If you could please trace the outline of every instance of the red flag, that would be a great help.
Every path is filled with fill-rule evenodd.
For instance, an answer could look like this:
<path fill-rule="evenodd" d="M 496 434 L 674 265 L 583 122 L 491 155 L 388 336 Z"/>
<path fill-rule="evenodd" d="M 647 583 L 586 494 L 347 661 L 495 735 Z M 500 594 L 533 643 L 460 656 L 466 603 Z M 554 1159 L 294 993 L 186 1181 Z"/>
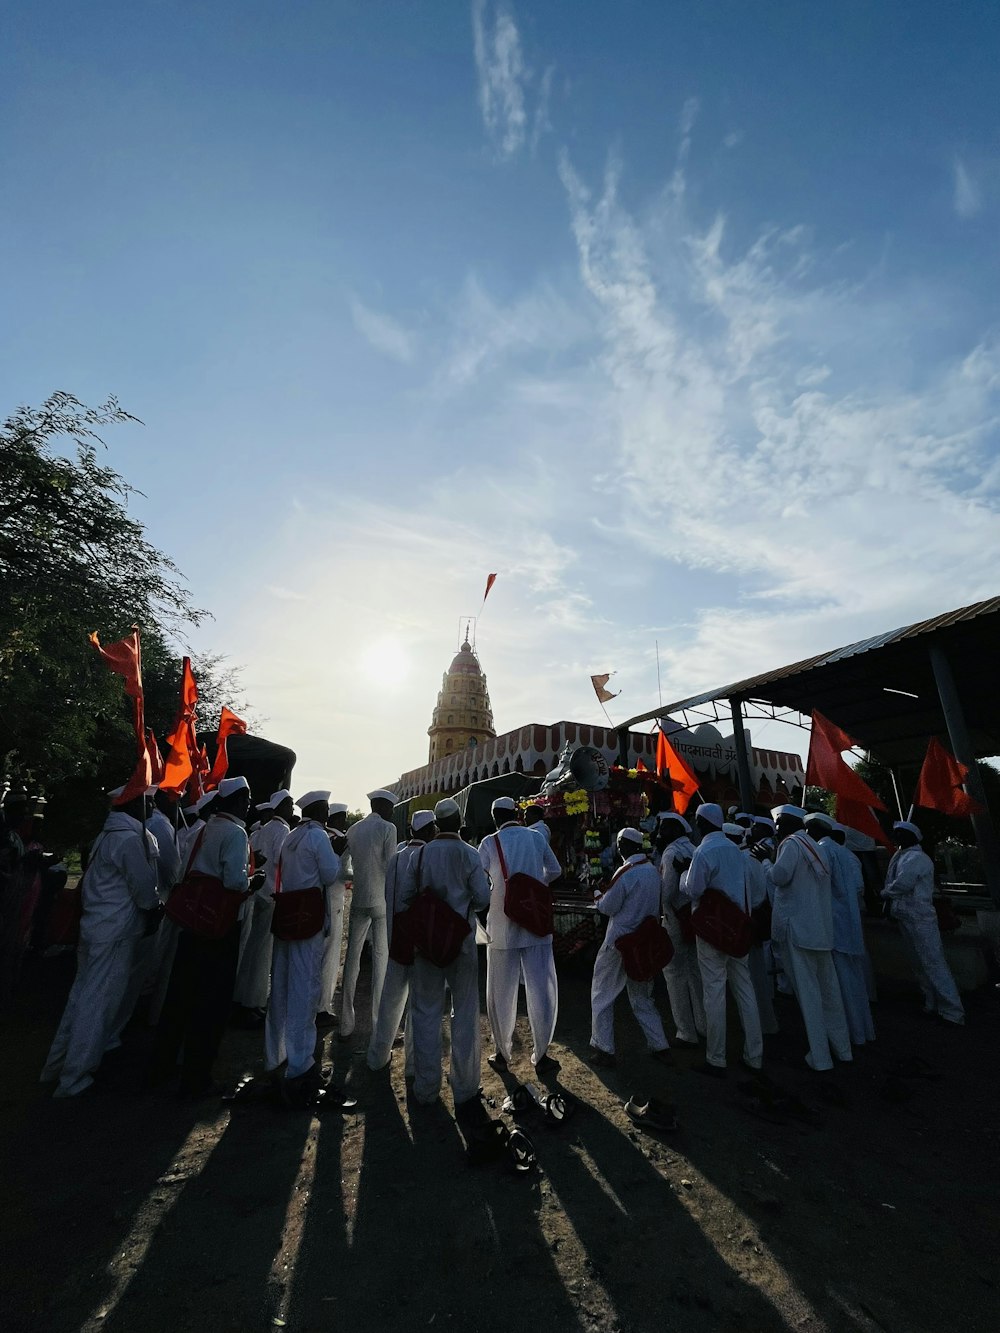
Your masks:
<path fill-rule="evenodd" d="M 110 670 L 123 677 L 125 692 L 132 700 L 133 726 L 136 739 L 137 761 L 135 768 L 116 804 L 123 805 L 142 794 L 152 782 L 152 760 L 148 749 L 144 717 L 144 700 L 141 670 L 141 649 L 139 631 L 134 626 L 131 634 L 107 647 L 102 647 L 96 632 L 89 634 L 89 640 Z"/>
<path fill-rule="evenodd" d="M 894 846 L 869 806 L 838 796 L 836 804 L 836 820 L 841 823 L 867 835 L 890 850 Z"/>
<path fill-rule="evenodd" d="M 698 780 L 690 767 L 671 744 L 662 729 L 658 733 L 656 763 L 656 772 L 672 790 L 674 808 L 681 816 L 686 812 L 691 800 L 699 788 Z"/>
<path fill-rule="evenodd" d="M 497 573 L 490 573 L 487 579 L 483 602 L 484 606 L 486 600 L 497 577 Z"/>
<path fill-rule="evenodd" d="M 809 752 L 805 784 L 818 786 L 856 804 L 885 811 L 885 805 L 871 789 L 850 767 L 842 757 L 842 752 L 856 747 L 857 742 L 817 711 L 813 711 Z"/>
<path fill-rule="evenodd" d="M 228 769 L 227 741 L 229 736 L 235 734 L 246 734 L 247 724 L 227 707 L 223 707 L 221 714 L 217 737 L 217 746 L 215 760 L 205 784 L 205 789 L 214 789 L 225 776 Z"/>
<path fill-rule="evenodd" d="M 195 731 L 195 712 L 199 696 L 189 657 L 184 657 L 178 709 L 172 730 L 165 740 L 170 747 L 160 784 L 161 789 L 179 796 L 188 786 L 197 768 L 198 748 Z"/>
<path fill-rule="evenodd" d="M 920 774 L 913 802 L 915 806 L 932 809 L 957 817 L 966 817 L 973 814 L 985 813 L 982 806 L 965 792 L 962 785 L 969 772 L 968 767 L 955 759 L 936 738 L 931 738 Z"/>
<path fill-rule="evenodd" d="M 636 764 L 636 771 L 643 773 L 648 773 L 649 771 L 643 760 L 639 758 Z"/>
<path fill-rule="evenodd" d="M 146 731 L 147 747 L 151 765 L 151 784 L 159 785 L 165 773 L 165 764 L 153 731 L 147 727 Z"/>

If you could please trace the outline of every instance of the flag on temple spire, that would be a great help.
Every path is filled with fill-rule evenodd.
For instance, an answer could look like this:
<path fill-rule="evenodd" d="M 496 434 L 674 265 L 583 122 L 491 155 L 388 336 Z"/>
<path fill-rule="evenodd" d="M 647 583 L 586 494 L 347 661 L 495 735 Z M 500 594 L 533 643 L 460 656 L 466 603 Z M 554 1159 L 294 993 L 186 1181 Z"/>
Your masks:
<path fill-rule="evenodd" d="M 483 601 L 483 605 L 485 605 L 486 600 L 497 578 L 497 573 L 490 573 L 488 576 L 485 589 Z"/>

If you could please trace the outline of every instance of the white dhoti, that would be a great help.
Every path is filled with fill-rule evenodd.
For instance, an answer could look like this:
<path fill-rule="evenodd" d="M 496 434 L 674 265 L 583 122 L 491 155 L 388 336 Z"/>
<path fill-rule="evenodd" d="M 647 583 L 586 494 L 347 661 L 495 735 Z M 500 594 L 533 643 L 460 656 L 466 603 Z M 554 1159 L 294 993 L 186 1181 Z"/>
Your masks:
<path fill-rule="evenodd" d="M 875 1032 L 871 1014 L 863 955 L 848 954 L 835 950 L 832 955 L 834 966 L 840 987 L 849 1036 L 852 1044 L 858 1046 L 875 1039 Z"/>
<path fill-rule="evenodd" d="M 956 984 L 946 961 L 936 914 L 931 904 L 924 910 L 904 912 L 894 903 L 893 916 L 899 925 L 913 964 L 917 981 L 923 994 L 925 1011 L 937 1013 L 948 1021 L 958 1024 L 964 1024 L 964 1011 Z"/>
<path fill-rule="evenodd" d="M 449 1080 L 456 1106 L 476 1096 L 480 1085 L 481 1055 L 479 1012 L 478 961 L 474 933 L 464 940 L 459 957 L 448 967 L 438 968 L 420 955 L 415 960 L 410 981 L 410 1027 L 413 1033 L 414 1095 L 418 1102 L 428 1104 L 439 1096 L 442 1076 L 442 1017 L 446 984 L 451 992 L 452 1004 L 450 1024 L 451 1050 Z"/>
<path fill-rule="evenodd" d="M 258 893 L 249 899 L 241 929 L 240 950 L 234 994 L 234 1002 L 250 1009 L 263 1009 L 267 1006 L 270 987 L 270 975 L 274 937 L 270 930 L 273 913 L 273 897 Z"/>
<path fill-rule="evenodd" d="M 533 1041 L 532 1063 L 536 1064 L 545 1055 L 553 1037 L 558 1013 L 558 987 L 551 938 L 547 938 L 534 945 L 509 949 L 488 948 L 486 993 L 487 1013 L 496 1049 L 509 1063 L 517 1014 L 519 983 L 523 978 L 528 1019 Z"/>
<path fill-rule="evenodd" d="M 121 1008 L 129 982 L 135 939 L 120 939 L 109 943 L 80 944 L 77 951 L 77 972 L 58 1028 L 41 1075 L 42 1082 L 59 1079 L 54 1097 L 70 1097 L 81 1093 L 93 1083 L 93 1074 L 99 1066 Z"/>
<path fill-rule="evenodd" d="M 148 1025 L 153 1028 L 158 1024 L 169 984 L 177 948 L 180 931 L 173 921 L 165 916 L 161 921 L 154 942 L 154 959 L 152 991 L 148 1017 Z"/>
<path fill-rule="evenodd" d="M 367 1062 L 370 1069 L 379 1070 L 385 1067 L 391 1058 L 391 1052 L 409 1000 L 412 969 L 389 958 L 377 1018 L 368 1049 Z M 414 1074 L 412 1018 L 407 1021 L 404 1036 L 404 1075 L 408 1077 Z"/>
<path fill-rule="evenodd" d="M 760 1020 L 747 958 L 732 958 L 699 938 L 696 943 L 699 967 L 701 971 L 706 1022 L 706 1063 L 721 1068 L 726 1068 L 726 992 L 727 982 L 736 1002 L 744 1035 L 743 1061 L 751 1068 L 760 1068 L 763 1056 L 763 1045 Z"/>
<path fill-rule="evenodd" d="M 141 996 L 147 988 L 151 988 L 156 979 L 157 961 L 156 943 L 159 927 L 156 933 L 133 940 L 132 958 L 126 987 L 117 1011 L 109 1025 L 106 1052 L 120 1047 L 123 1031 L 132 1017 Z"/>
<path fill-rule="evenodd" d="M 642 1029 L 649 1051 L 665 1050 L 669 1046 L 660 1015 L 652 999 L 652 981 L 640 982 L 627 978 L 620 953 L 614 945 L 601 947 L 595 960 L 591 991 L 592 1025 L 591 1046 L 613 1055 L 615 1051 L 614 1022 L 614 1005 L 622 990 L 626 990 L 634 1014 Z"/>
<path fill-rule="evenodd" d="M 747 959 L 757 1004 L 762 1033 L 766 1035 L 772 1035 L 780 1031 L 773 1005 L 773 980 L 768 971 L 763 945 L 751 945 Z"/>
<path fill-rule="evenodd" d="M 680 925 L 672 910 L 664 914 L 664 923 L 674 947 L 674 955 L 671 961 L 663 970 L 671 1012 L 676 1029 L 676 1040 L 695 1044 L 699 1036 L 704 1036 L 706 1029 L 701 977 L 695 944 L 684 939 Z"/>
<path fill-rule="evenodd" d="M 832 1053 L 841 1061 L 851 1061 L 852 1055 L 849 1035 L 840 988 L 830 951 L 804 949 L 786 940 L 781 945 L 785 970 L 790 980 L 803 1017 L 809 1044 L 807 1062 L 816 1072 L 833 1069 Z"/>
<path fill-rule="evenodd" d="M 343 883 L 339 882 L 326 888 L 329 934 L 326 939 L 323 956 L 321 990 L 319 1008 L 320 1012 L 332 1013 L 337 983 L 340 971 L 344 921 L 345 891 Z"/>
<path fill-rule="evenodd" d="M 340 1035 L 344 1037 L 352 1035 L 356 1024 L 355 995 L 363 946 L 370 933 L 372 946 L 371 1008 L 371 1030 L 375 1029 L 388 958 L 387 926 L 384 905 L 380 911 L 352 904 L 349 916 L 348 942 L 344 970 L 340 1024 Z"/>
<path fill-rule="evenodd" d="M 308 940 L 287 942 L 274 938 L 271 989 L 265 1025 L 265 1063 L 268 1071 L 276 1070 L 287 1058 L 286 1078 L 295 1079 L 308 1072 L 314 1065 L 317 1036 L 316 1017 L 320 987 L 324 935 L 320 933 Z"/>

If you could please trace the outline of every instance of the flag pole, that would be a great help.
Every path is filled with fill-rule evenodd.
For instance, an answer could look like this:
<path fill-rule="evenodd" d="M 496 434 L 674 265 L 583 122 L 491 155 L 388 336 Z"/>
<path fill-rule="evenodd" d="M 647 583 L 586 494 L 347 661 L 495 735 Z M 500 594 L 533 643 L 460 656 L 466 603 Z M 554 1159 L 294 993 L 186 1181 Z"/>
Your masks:
<path fill-rule="evenodd" d="M 662 710 L 662 694 L 660 670 L 660 665 L 658 647 L 658 640 L 655 640 L 657 677 L 658 693 L 658 700 L 659 706 Z"/>

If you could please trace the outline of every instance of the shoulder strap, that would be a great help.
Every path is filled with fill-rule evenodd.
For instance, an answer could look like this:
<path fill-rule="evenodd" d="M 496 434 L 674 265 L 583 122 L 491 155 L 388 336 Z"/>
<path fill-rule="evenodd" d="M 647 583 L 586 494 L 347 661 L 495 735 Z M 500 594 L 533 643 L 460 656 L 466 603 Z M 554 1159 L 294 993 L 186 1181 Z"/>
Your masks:
<path fill-rule="evenodd" d="M 416 877 L 417 893 L 421 892 L 423 886 L 421 882 L 422 878 L 422 860 L 426 844 L 422 843 L 418 853 L 416 869 Z"/>
<path fill-rule="evenodd" d="M 501 872 L 506 886 L 506 884 L 509 878 L 509 874 L 504 855 L 499 830 L 493 835 L 498 855 Z"/>
<path fill-rule="evenodd" d="M 206 822 L 204 827 L 200 830 L 188 858 L 183 878 L 187 878 L 190 873 L 193 862 L 196 858 L 208 827 Z"/>

